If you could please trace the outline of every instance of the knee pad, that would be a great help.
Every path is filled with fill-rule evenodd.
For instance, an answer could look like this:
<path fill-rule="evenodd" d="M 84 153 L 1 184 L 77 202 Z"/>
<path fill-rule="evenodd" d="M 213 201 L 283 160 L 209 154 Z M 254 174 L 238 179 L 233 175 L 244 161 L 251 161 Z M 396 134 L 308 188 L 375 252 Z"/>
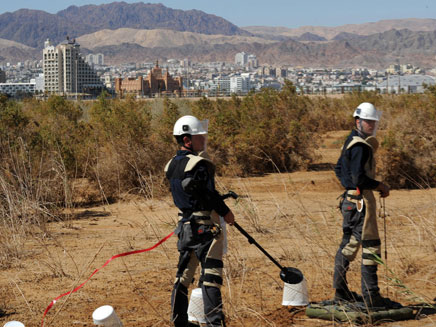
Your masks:
<path fill-rule="evenodd" d="M 358 252 L 359 248 L 361 244 L 355 237 L 354 235 L 351 235 L 349 242 L 344 246 L 341 252 L 349 261 L 353 261 L 355 258 Z"/>

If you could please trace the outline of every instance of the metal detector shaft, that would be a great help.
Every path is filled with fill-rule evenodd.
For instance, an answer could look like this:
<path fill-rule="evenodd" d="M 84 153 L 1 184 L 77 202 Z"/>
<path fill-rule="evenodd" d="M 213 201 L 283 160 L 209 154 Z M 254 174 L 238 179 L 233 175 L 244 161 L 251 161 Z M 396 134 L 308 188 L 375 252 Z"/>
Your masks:
<path fill-rule="evenodd" d="M 253 237 L 252 237 L 236 222 L 234 222 L 234 226 L 247 238 L 249 243 L 252 244 L 253 244 L 269 258 L 276 266 L 280 268 L 280 270 L 284 270 L 284 267 L 273 258 L 266 250 L 255 241 Z"/>
<path fill-rule="evenodd" d="M 249 243 L 254 245 L 273 262 L 276 266 L 280 268 L 280 277 L 285 283 L 292 284 L 297 284 L 301 282 L 304 278 L 303 273 L 299 269 L 291 267 L 284 267 L 277 262 L 268 252 L 255 241 L 253 237 L 252 237 L 236 222 L 232 223 L 238 230 L 242 234 L 247 238 Z M 229 191 L 226 195 L 222 195 L 222 200 L 230 197 L 234 199 L 238 199 L 238 195 L 233 191 Z"/>

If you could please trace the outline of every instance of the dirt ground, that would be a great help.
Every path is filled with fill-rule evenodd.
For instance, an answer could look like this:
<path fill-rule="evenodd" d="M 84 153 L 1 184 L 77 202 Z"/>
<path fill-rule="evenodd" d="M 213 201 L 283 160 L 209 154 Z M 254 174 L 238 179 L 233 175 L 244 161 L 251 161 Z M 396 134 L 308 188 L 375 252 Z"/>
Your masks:
<path fill-rule="evenodd" d="M 11 263 L 11 268 L 0 271 L 0 307 L 7 315 L 0 319 L 1 326 L 7 321 L 18 320 L 30 327 L 40 326 L 44 311 L 54 298 L 78 286 L 115 254 L 148 248 L 173 230 L 177 216 L 171 198 L 145 199 L 133 198 L 122 203 L 78 209 L 70 221 L 50 223 L 46 234 L 30 236 L 21 250 L 21 258 Z M 327 300 L 333 296 L 332 281 L 334 255 L 340 242 L 342 217 L 337 208 L 338 198 L 342 190 L 329 166 L 336 161 L 345 132 L 328 134 L 320 151 L 320 161 L 311 171 L 246 178 L 217 178 L 220 191 L 232 190 L 243 196 L 237 201 L 227 200 L 239 223 L 284 266 L 297 267 L 302 270 L 307 281 L 311 301 Z M 92 312 L 101 305 L 112 305 L 125 326 L 169 326 L 170 296 L 177 261 L 176 240 L 174 236 L 152 251 L 115 259 L 97 273 L 80 290 L 59 300 L 48 313 L 45 319 L 45 326 L 93 326 Z M 383 266 L 379 266 L 379 282 L 382 293 L 404 304 L 432 302 L 436 295 L 436 189 L 392 191 L 385 203 L 386 221 L 387 265 L 390 272 Z M 228 252 L 225 258 L 223 298 L 229 326 L 338 326 L 336 322 L 308 319 L 303 310 L 282 306 L 283 284 L 279 277 L 279 269 L 232 227 L 228 227 Z M 428 315 L 418 320 L 386 323 L 385 326 L 436 326 L 436 316 Z M 360 291 L 360 263 L 357 259 L 351 266 L 348 283 L 353 290 Z M 384 250 L 384 223 L 380 217 L 379 228 Z"/>

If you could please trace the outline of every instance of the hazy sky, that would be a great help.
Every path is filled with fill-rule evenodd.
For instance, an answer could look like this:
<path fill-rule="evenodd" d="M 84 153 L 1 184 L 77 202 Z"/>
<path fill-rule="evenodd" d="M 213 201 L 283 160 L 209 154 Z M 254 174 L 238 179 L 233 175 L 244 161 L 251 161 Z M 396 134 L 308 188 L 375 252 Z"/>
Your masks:
<path fill-rule="evenodd" d="M 268 26 L 276 26 L 297 27 L 307 25 L 333 26 L 357 23 L 372 22 L 384 19 L 409 18 L 436 18 L 436 0 L 430 0 L 306 0 L 161 0 L 159 2 L 170 8 L 187 10 L 196 9 L 222 17 L 239 26 L 259 25 Z M 15 11 L 22 8 L 37 9 L 55 13 L 72 5 L 80 6 L 88 4 L 100 4 L 114 2 L 109 0 L 17 0 L 11 1 L 3 0 L 0 9 L 0 13 Z M 127 0 L 128 3 L 139 2 Z"/>

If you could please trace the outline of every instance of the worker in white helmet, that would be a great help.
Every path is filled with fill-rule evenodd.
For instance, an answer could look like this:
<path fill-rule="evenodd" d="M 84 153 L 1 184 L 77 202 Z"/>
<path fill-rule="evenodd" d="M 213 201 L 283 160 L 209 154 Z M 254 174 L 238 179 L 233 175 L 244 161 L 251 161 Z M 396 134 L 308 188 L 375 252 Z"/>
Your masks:
<path fill-rule="evenodd" d="M 173 133 L 180 147 L 175 157 L 170 160 L 165 168 L 166 176 L 169 181 L 174 203 L 179 209 L 179 222 L 176 231 L 178 238 L 179 263 L 171 298 L 172 312 L 172 321 L 176 327 L 188 327 L 188 317 L 187 313 L 188 303 L 188 287 L 192 283 L 197 266 L 201 263 L 201 274 L 199 283 L 202 289 L 202 295 L 207 326 L 220 327 L 225 325 L 220 288 L 223 282 L 222 276 L 223 264 L 222 258 L 223 252 L 223 235 L 220 224 L 219 216 L 223 216 L 225 221 L 231 225 L 234 223 L 234 216 L 215 188 L 214 179 L 215 165 L 209 160 L 199 154 L 206 150 L 207 121 L 199 121 L 195 116 L 183 116 L 175 123 Z"/>
<path fill-rule="evenodd" d="M 381 114 L 371 103 L 363 102 L 354 110 L 355 126 L 346 140 L 335 168 L 335 172 L 342 185 L 346 190 L 342 196 L 340 206 L 343 217 L 343 235 L 341 243 L 335 257 L 335 265 L 333 283 L 335 290 L 335 300 L 356 302 L 365 301 L 366 305 L 372 307 L 394 307 L 399 304 L 380 296 L 378 284 L 376 256 L 380 257 L 381 244 L 377 225 L 376 200 L 372 190 L 378 191 L 383 198 L 389 196 L 389 187 L 382 182 L 375 179 L 375 162 L 374 155 L 378 147 L 378 142 L 375 137 Z M 346 277 L 350 262 L 355 259 L 360 246 L 362 246 L 361 287 L 363 297 L 349 289 Z"/>

